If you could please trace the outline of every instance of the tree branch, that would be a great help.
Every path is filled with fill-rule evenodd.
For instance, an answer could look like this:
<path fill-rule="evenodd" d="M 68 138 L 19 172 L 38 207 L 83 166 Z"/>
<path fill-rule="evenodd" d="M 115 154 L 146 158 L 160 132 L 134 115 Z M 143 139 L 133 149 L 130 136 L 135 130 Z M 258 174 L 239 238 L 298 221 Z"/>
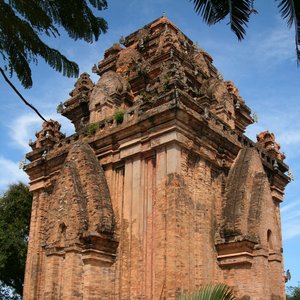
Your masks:
<path fill-rule="evenodd" d="M 5 80 L 15 92 L 21 99 L 25 104 L 26 105 L 30 107 L 43 121 L 47 122 L 47 121 L 36 108 L 27 101 L 26 100 L 22 95 L 16 88 L 13 84 L 8 78 L 5 73 L 3 69 L 0 66 L 0 71 Z"/>

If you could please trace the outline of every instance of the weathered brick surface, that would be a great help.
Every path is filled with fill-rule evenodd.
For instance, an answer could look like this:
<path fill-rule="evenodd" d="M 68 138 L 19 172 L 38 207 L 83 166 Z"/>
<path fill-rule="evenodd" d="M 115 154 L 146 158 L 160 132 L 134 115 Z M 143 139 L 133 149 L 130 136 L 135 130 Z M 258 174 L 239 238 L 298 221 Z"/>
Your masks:
<path fill-rule="evenodd" d="M 33 151 L 26 155 L 31 162 L 26 168 L 34 196 L 24 290 L 24 299 L 123 299 L 175 299 L 183 292 L 192 291 L 207 283 L 225 282 L 233 288 L 238 299 L 285 299 L 279 205 L 289 178 L 284 174 L 287 170 L 277 144 L 273 135 L 266 132 L 259 135 L 257 145 L 242 134 L 251 121 L 250 111 L 233 83 L 220 79 L 209 55 L 195 46 L 169 19 L 161 18 L 125 38 L 124 47 L 116 44 L 107 50 L 96 71 L 102 77 L 95 86 L 85 72 L 77 81 L 69 99 L 60 107 L 61 113 L 72 121 L 76 129 L 76 134 L 66 139 L 59 131 L 60 125 L 51 119 L 37 135 L 37 141 L 31 144 Z"/>

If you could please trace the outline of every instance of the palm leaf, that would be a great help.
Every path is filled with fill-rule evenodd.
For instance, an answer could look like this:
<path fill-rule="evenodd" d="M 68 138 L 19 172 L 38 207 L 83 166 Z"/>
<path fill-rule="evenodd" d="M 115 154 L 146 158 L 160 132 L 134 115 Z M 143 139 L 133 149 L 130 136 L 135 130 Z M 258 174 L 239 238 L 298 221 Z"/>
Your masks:
<path fill-rule="evenodd" d="M 39 1 L 41 5 L 43 10 L 46 11 L 55 24 L 59 26 L 63 26 L 66 31 L 73 40 L 82 39 L 90 43 L 94 40 L 98 40 L 101 33 L 105 33 L 107 29 L 107 23 L 103 18 L 97 17 L 94 15 L 86 0 L 67 1 L 63 0 L 58 0 L 54 1 L 48 0 Z M 102 0 L 89 0 L 90 4 L 99 10 L 105 9 L 107 5 L 106 1 Z"/>
<path fill-rule="evenodd" d="M 106 9 L 107 7 L 107 1 L 105 0 L 89 0 L 89 1 L 93 7 L 97 8 L 99 10 Z"/>
<path fill-rule="evenodd" d="M 107 8 L 107 0 L 75 0 L 71 1 L 61 0 L 35 0 L 28 6 L 28 0 L 0 0 L 0 56 L 3 60 L 5 70 L 9 70 L 10 74 L 15 73 L 22 84 L 26 88 L 32 87 L 32 83 L 30 63 L 37 63 L 39 57 L 42 57 L 51 67 L 69 77 L 78 76 L 79 71 L 76 63 L 67 59 L 64 55 L 57 50 L 49 47 L 41 38 L 43 34 L 57 36 L 59 35 L 58 28 L 63 27 L 71 38 L 75 40 L 80 39 L 91 43 L 99 38 L 100 34 L 106 32 L 107 28 L 107 24 L 105 20 L 93 14 L 92 7 L 98 10 L 102 10 Z"/>
<path fill-rule="evenodd" d="M 299 47 L 300 45 L 300 4 L 299 0 L 280 0 L 278 6 L 280 10 L 282 17 L 287 20 L 287 23 L 290 28 L 294 23 L 295 29 L 295 43 L 296 49 L 297 59 L 298 65 L 300 62 L 300 51 Z"/>
<path fill-rule="evenodd" d="M 28 0 L 9 0 L 8 2 L 11 7 L 16 11 L 25 19 L 35 28 L 39 31 L 48 30 L 51 26 L 52 21 L 51 20 L 47 14 L 47 12 L 42 10 L 39 1 L 32 1 L 29 6 L 28 4 Z"/>
<path fill-rule="evenodd" d="M 232 291 L 230 287 L 223 283 L 218 283 L 220 284 L 211 284 L 204 286 L 198 290 L 192 293 L 188 294 L 184 294 L 179 297 L 179 300 L 234 300 L 235 298 Z"/>
<path fill-rule="evenodd" d="M 30 25 L 30 23 L 25 20 L 20 19 L 9 5 L 0 0 L 0 15 L 4 16 L 0 20 L 0 30 L 2 33 L 0 36 L 0 52 L 8 63 L 8 68 L 11 74 L 15 72 L 18 78 L 24 87 L 27 88 L 32 86 L 32 80 L 31 75 L 30 62 L 34 62 L 37 63 L 37 57 L 39 56 L 43 58 L 51 67 L 69 77 L 73 77 L 78 76 L 79 71 L 76 63 L 68 60 L 65 56 L 58 51 L 49 47 L 41 40 L 36 32 Z"/>
<path fill-rule="evenodd" d="M 226 4 L 227 0 L 193 0 L 195 12 L 203 18 L 203 21 L 209 25 L 212 25 L 216 23 L 225 18 L 228 13 L 226 9 Z"/>
<path fill-rule="evenodd" d="M 251 9 L 251 0 L 193 0 L 195 12 L 203 18 L 204 22 L 210 25 L 214 24 L 220 21 L 229 15 L 230 20 L 229 23 L 232 31 L 235 33 L 239 40 L 243 39 L 245 35 L 245 26 L 246 28 L 249 21 L 249 17 Z"/>
<path fill-rule="evenodd" d="M 239 40 L 243 39 L 245 35 L 245 27 L 247 27 L 247 23 L 249 22 L 249 18 L 251 7 L 251 0 L 228 0 L 230 23 L 231 30 L 234 31 Z"/>

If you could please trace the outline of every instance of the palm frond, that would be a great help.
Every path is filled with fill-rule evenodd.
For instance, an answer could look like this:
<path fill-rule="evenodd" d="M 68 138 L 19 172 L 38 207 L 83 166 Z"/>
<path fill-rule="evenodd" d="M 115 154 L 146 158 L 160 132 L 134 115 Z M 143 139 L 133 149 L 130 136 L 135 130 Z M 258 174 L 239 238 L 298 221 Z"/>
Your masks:
<path fill-rule="evenodd" d="M 251 9 L 251 0 L 193 0 L 195 12 L 202 17 L 204 22 L 210 25 L 214 24 L 220 21 L 229 15 L 230 20 L 229 23 L 232 31 L 235 33 L 239 40 L 243 39 L 245 35 L 245 27 L 247 27 L 247 23 L 249 22 L 249 18 Z"/>
<path fill-rule="evenodd" d="M 71 77 L 78 77 L 79 73 L 79 69 L 77 64 L 74 62 L 69 60 L 62 54 L 57 50 L 49 47 L 45 44 L 42 44 L 40 50 L 39 55 L 43 57 L 46 62 L 54 69 L 59 72 L 63 73 L 64 76 Z"/>
<path fill-rule="evenodd" d="M 289 27 L 291 27 L 296 17 L 295 4 L 293 0 L 281 0 L 279 4 L 278 3 L 278 7 L 283 18 L 286 19 L 287 19 L 287 23 Z M 275 0 L 277 1 L 279 0 Z"/>
<path fill-rule="evenodd" d="M 91 43 L 99 38 L 100 34 L 106 32 L 108 27 L 106 22 L 103 18 L 97 17 L 94 15 L 86 0 L 67 1 L 63 0 L 59 0 L 53 1 L 49 0 L 39 1 L 44 11 L 46 11 L 53 21 L 53 22 L 59 26 L 63 26 L 66 31 L 71 38 L 75 40 L 82 39 L 86 41 Z M 105 9 L 107 4 L 105 0 L 89 0 L 90 4 L 99 10 Z"/>
<path fill-rule="evenodd" d="M 223 283 L 218 283 L 220 284 L 209 284 L 192 293 L 188 294 L 184 294 L 179 297 L 179 300 L 234 300 L 235 298 L 233 292 L 230 287 Z"/>
<path fill-rule="evenodd" d="M 210 25 L 214 24 L 225 18 L 228 13 L 226 9 L 226 4 L 227 0 L 193 0 L 195 12 L 202 17 L 204 22 Z"/>
<path fill-rule="evenodd" d="M 9 5 L 0 0 L 0 15 L 4 16 L 0 20 L 0 30 L 2 33 L 0 37 L 0 52 L 5 57 L 8 62 L 8 67 L 11 74 L 15 72 L 18 78 L 24 87 L 28 88 L 32 86 L 32 80 L 31 75 L 30 62 L 33 62 L 37 63 L 37 57 L 39 56 L 43 58 L 51 67 L 69 77 L 74 77 L 78 76 L 79 71 L 76 63 L 68 60 L 65 56 L 58 51 L 47 46 L 39 37 L 35 30 L 31 27 L 30 23 L 25 20 L 20 19 Z"/>
<path fill-rule="evenodd" d="M 91 43 L 97 40 L 101 33 L 105 33 L 107 29 L 107 24 L 104 19 L 94 15 L 92 8 L 102 10 L 107 8 L 107 0 L 76 0 L 72 1 L 60 0 L 40 0 L 32 1 L 28 6 L 28 0 L 0 0 L 0 58 L 2 57 L 4 61 L 3 69 L 7 68 L 11 75 L 15 73 L 22 84 L 26 88 L 32 87 L 32 83 L 30 63 L 37 63 L 39 57 L 42 57 L 51 67 L 69 77 L 74 76 L 78 76 L 79 71 L 76 63 L 69 60 L 61 53 L 57 50 L 49 47 L 40 37 L 44 34 L 55 37 L 59 36 L 58 28 L 63 27 L 71 38 L 75 40 L 80 39 Z"/>
<path fill-rule="evenodd" d="M 287 23 L 290 28 L 294 23 L 295 31 L 295 44 L 298 66 L 300 62 L 300 48 L 299 50 L 300 42 L 300 4 L 299 0 L 280 0 L 278 7 L 280 11 L 283 18 L 287 20 Z"/>
<path fill-rule="evenodd" d="M 90 4 L 94 7 L 99 10 L 102 10 L 107 8 L 107 1 L 105 0 L 89 0 Z"/>
<path fill-rule="evenodd" d="M 235 33 L 239 40 L 243 39 L 245 35 L 245 27 L 247 27 L 247 23 L 249 22 L 249 18 L 251 9 L 251 0 L 228 0 L 228 4 L 230 20 L 230 24 L 231 30 Z"/>
<path fill-rule="evenodd" d="M 41 6 L 41 2 L 39 1 L 32 1 L 28 6 L 28 1 L 24 0 L 9 0 L 8 2 L 11 7 L 16 11 L 25 19 L 30 23 L 32 27 L 33 27 L 39 31 L 47 31 L 51 26 L 52 22 L 46 11 L 43 10 Z"/>

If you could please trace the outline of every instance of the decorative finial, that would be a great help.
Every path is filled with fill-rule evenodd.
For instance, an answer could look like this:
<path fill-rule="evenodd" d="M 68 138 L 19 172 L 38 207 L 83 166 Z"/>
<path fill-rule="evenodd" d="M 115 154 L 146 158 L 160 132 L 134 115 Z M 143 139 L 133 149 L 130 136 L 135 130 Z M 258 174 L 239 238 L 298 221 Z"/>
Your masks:
<path fill-rule="evenodd" d="M 64 106 L 62 102 L 60 102 L 57 107 L 57 109 L 56 107 L 57 113 L 62 113 L 64 108 Z"/>
<path fill-rule="evenodd" d="M 20 161 L 19 165 L 19 169 L 23 169 L 23 171 L 26 165 L 26 157 L 25 157 Z"/>
<path fill-rule="evenodd" d="M 291 274 L 289 270 L 289 268 L 286 272 L 285 276 L 284 274 L 285 283 L 289 281 L 290 279 L 291 281 Z"/>
<path fill-rule="evenodd" d="M 217 75 L 218 79 L 223 80 L 224 80 L 224 76 L 223 75 L 219 70 Z"/>
<path fill-rule="evenodd" d="M 142 37 L 141 40 L 139 42 L 138 46 L 140 50 L 144 50 L 145 48 L 144 40 Z"/>
<path fill-rule="evenodd" d="M 163 12 L 162 16 L 165 17 L 166 17 L 166 12 Z"/>
<path fill-rule="evenodd" d="M 273 164 L 273 168 L 275 171 L 278 170 L 279 166 L 277 160 L 275 159 Z"/>
<path fill-rule="evenodd" d="M 240 108 L 240 102 L 238 100 L 235 105 L 235 109 L 239 110 Z"/>
<path fill-rule="evenodd" d="M 47 151 L 45 149 L 42 155 L 42 159 L 45 160 L 47 155 Z"/>
<path fill-rule="evenodd" d="M 125 44 L 125 40 L 124 36 L 121 36 L 119 40 L 119 42 L 122 46 L 123 45 Z"/>
<path fill-rule="evenodd" d="M 100 76 L 100 72 L 99 67 L 95 64 L 94 64 L 91 71 L 93 71 L 91 72 Z"/>
<path fill-rule="evenodd" d="M 258 116 L 256 112 L 254 112 L 252 116 L 254 123 L 258 123 Z"/>
<path fill-rule="evenodd" d="M 204 117 L 207 121 L 209 118 L 209 111 L 207 107 L 205 107 L 204 110 Z"/>
<path fill-rule="evenodd" d="M 170 58 L 173 58 L 174 54 L 174 52 L 173 48 L 171 48 L 170 53 Z"/>
<path fill-rule="evenodd" d="M 294 176 L 291 170 L 289 168 L 288 172 L 288 176 L 290 181 L 294 181 Z"/>

